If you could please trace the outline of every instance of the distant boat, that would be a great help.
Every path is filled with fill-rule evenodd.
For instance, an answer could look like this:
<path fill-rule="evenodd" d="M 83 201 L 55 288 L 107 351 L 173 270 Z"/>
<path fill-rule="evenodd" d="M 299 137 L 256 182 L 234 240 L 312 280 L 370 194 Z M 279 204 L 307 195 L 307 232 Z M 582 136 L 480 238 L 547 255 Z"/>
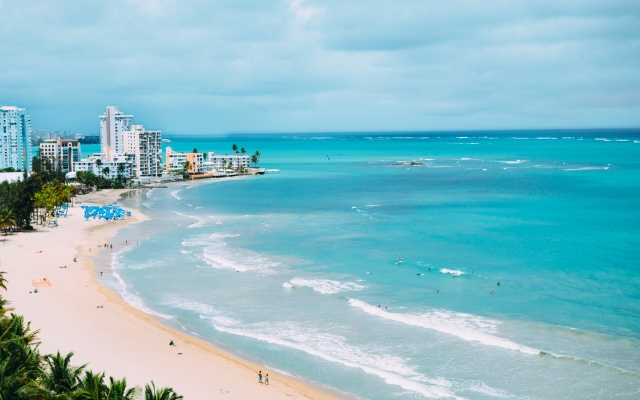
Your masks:
<path fill-rule="evenodd" d="M 327 162 L 328 161 L 330 161 L 330 159 L 328 155 L 326 157 Z"/>

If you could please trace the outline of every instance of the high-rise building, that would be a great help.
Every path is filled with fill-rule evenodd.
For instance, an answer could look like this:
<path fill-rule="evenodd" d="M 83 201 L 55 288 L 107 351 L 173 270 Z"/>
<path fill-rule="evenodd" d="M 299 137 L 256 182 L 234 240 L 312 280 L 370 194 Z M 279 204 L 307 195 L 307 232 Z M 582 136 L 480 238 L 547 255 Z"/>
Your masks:
<path fill-rule="evenodd" d="M 130 131 L 125 131 L 123 135 L 124 149 L 124 154 L 130 155 L 134 155 L 134 162 L 133 173 L 137 177 L 161 176 L 163 171 L 161 165 L 161 131 L 146 131 L 142 125 L 132 125 Z"/>
<path fill-rule="evenodd" d="M 19 108 L 14 106 L 4 106 L 0 108 L 0 169 L 11 167 L 17 170 L 27 171 L 31 172 L 31 121 L 26 109 Z"/>
<path fill-rule="evenodd" d="M 55 139 L 49 139 L 40 144 L 40 156 L 49 158 L 52 162 L 56 163 L 60 162 L 62 170 L 65 172 L 71 172 L 75 171 L 74 166 L 74 162 L 77 162 L 81 160 L 81 145 L 77 140 L 59 138 Z"/>
<path fill-rule="evenodd" d="M 123 132 L 131 130 L 132 115 L 127 115 L 120 111 L 118 106 L 108 106 L 104 115 L 99 116 L 100 122 L 100 137 L 101 150 L 107 160 L 111 160 L 112 157 L 118 154 L 124 154 L 124 139 Z"/>

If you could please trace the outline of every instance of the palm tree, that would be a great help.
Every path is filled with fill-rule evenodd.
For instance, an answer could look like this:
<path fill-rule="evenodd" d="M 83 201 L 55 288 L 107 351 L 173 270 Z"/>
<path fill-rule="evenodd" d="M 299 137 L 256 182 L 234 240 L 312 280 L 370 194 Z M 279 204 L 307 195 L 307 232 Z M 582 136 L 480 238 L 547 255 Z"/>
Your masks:
<path fill-rule="evenodd" d="M 81 382 L 81 386 L 79 391 L 80 396 L 78 397 L 83 400 L 101 400 L 105 399 L 105 395 L 109 389 L 104 382 L 104 373 L 99 373 L 95 374 L 91 371 L 86 371 L 84 377 Z"/>
<path fill-rule="evenodd" d="M 105 400 L 132 400 L 138 397 L 142 390 L 140 387 L 131 388 L 127 390 L 127 385 L 125 377 L 121 381 L 116 380 L 112 377 L 110 377 L 110 385 L 107 393 L 106 394 Z"/>
<path fill-rule="evenodd" d="M 207 153 L 203 153 L 203 160 L 206 161 L 208 156 Z"/>
<path fill-rule="evenodd" d="M 236 153 L 238 152 L 238 148 L 236 144 L 233 144 L 232 146 L 232 150 Z"/>
<path fill-rule="evenodd" d="M 251 163 L 253 163 L 257 168 L 258 162 L 258 156 L 255 154 L 254 153 L 251 157 Z"/>
<path fill-rule="evenodd" d="M 98 168 L 98 171 L 101 171 L 101 167 L 103 164 L 101 159 L 97 159 L 95 163 Z"/>
<path fill-rule="evenodd" d="M 198 153 L 198 152 L 197 148 L 194 148 L 192 152 L 193 153 Z"/>
<path fill-rule="evenodd" d="M 222 169 L 225 170 L 226 170 L 226 166 L 227 162 L 226 159 L 223 159 L 222 162 Z"/>
<path fill-rule="evenodd" d="M 2 209 L 1 211 L 0 209 L 0 229 L 4 229 L 6 237 L 8 229 L 14 226 L 18 226 L 16 221 L 13 217 L 13 214 L 11 210 L 6 209 Z"/>
<path fill-rule="evenodd" d="M 254 153 L 259 159 L 261 155 L 259 151 L 257 149 L 256 152 Z"/>
<path fill-rule="evenodd" d="M 188 172 L 191 168 L 191 164 L 190 161 L 187 160 L 184 164 L 183 167 L 184 172 Z"/>
<path fill-rule="evenodd" d="M 71 352 L 64 357 L 62 357 L 59 352 L 55 355 L 48 355 L 43 358 L 47 366 L 47 372 L 43 373 L 42 380 L 42 385 L 48 390 L 56 394 L 69 394 L 75 392 L 81 388 L 81 376 L 87 364 L 77 367 L 70 366 L 70 362 L 74 352 Z"/>
<path fill-rule="evenodd" d="M 7 281 L 4 277 L 4 273 L 5 274 L 7 273 L 3 271 L 1 272 L 0 273 L 0 288 L 2 288 L 6 291 L 7 290 L 6 285 Z"/>
<path fill-rule="evenodd" d="M 109 175 L 110 171 L 109 167 L 106 167 L 102 169 L 102 172 L 103 176 L 108 175 Z"/>
<path fill-rule="evenodd" d="M 183 396 L 178 395 L 172 388 L 156 388 L 154 383 L 152 380 L 150 385 L 146 385 L 145 390 L 145 400 L 178 400 L 183 399 Z"/>
<path fill-rule="evenodd" d="M 241 148 L 240 152 L 244 155 L 246 152 L 245 148 L 243 148 L 245 147 Z"/>

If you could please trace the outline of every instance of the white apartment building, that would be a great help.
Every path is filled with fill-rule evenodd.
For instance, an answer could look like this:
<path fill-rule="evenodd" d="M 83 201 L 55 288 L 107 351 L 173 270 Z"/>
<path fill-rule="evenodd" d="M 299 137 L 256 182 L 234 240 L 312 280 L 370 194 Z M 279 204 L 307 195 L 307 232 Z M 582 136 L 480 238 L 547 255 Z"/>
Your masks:
<path fill-rule="evenodd" d="M 231 169 L 236 170 L 241 167 L 248 168 L 250 167 L 250 156 L 246 155 L 239 154 L 229 155 L 217 155 L 213 152 L 207 152 L 207 161 L 205 162 L 206 168 L 210 171 L 223 169 L 223 161 L 224 163 L 224 169 Z"/>
<path fill-rule="evenodd" d="M 136 177 L 162 176 L 161 157 L 161 131 L 146 131 L 142 125 L 132 125 L 130 130 L 123 132 L 123 153 L 127 155 L 134 155 L 134 160 L 133 172 Z"/>
<path fill-rule="evenodd" d="M 96 153 L 91 156 L 77 162 L 74 162 L 74 172 L 87 171 L 91 172 L 96 175 L 111 179 L 118 177 L 118 175 L 128 178 L 135 177 L 133 170 L 133 164 L 132 157 L 128 157 L 123 155 L 113 157 L 111 161 L 107 161 L 105 154 L 100 153 Z"/>
<path fill-rule="evenodd" d="M 186 153 L 182 152 L 175 152 L 172 148 L 168 146 L 165 150 L 165 160 L 166 168 L 165 168 L 167 172 L 179 170 L 182 170 L 187 160 Z"/>
<path fill-rule="evenodd" d="M 81 145 L 77 140 L 58 138 L 56 139 L 49 139 L 40 144 L 40 154 L 42 158 L 46 157 L 55 163 L 60 162 L 63 172 L 74 172 L 74 163 L 81 160 Z"/>
<path fill-rule="evenodd" d="M 127 115 L 120 111 L 118 106 L 107 106 L 106 111 L 104 115 L 99 116 L 100 122 L 100 136 L 101 152 L 105 155 L 107 160 L 111 160 L 112 156 L 118 154 L 124 154 L 124 138 L 123 133 L 131 130 L 132 121 L 133 115 Z"/>
<path fill-rule="evenodd" d="M 11 167 L 17 170 L 27 171 L 31 172 L 31 161 L 32 157 L 31 150 L 31 124 L 30 117 L 25 109 L 12 106 L 4 106 L 0 108 L 0 169 Z"/>

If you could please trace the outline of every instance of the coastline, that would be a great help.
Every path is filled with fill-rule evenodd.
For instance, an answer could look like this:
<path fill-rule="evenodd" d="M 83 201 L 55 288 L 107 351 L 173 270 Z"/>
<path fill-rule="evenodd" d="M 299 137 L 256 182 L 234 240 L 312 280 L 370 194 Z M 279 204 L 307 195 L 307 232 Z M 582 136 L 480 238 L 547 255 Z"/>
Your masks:
<path fill-rule="evenodd" d="M 149 315 L 126 303 L 118 294 L 102 284 L 94 277 L 95 265 L 92 258 L 98 254 L 96 244 L 108 242 L 123 227 L 150 219 L 139 210 L 128 208 L 135 214 L 123 221 L 83 221 L 81 208 L 77 205 L 69 210 L 69 217 L 60 220 L 60 228 L 38 227 L 36 231 L 9 236 L 2 246 L 3 259 L 1 267 L 9 281 L 6 296 L 18 314 L 24 315 L 34 329 L 40 330 L 38 336 L 42 342 L 40 348 L 42 353 L 75 353 L 72 363 L 78 365 L 89 363 L 88 368 L 97 371 L 106 371 L 107 376 L 126 377 L 129 384 L 142 386 L 152 380 L 159 386 L 171 386 L 188 400 L 225 392 L 230 398 L 297 399 L 325 399 L 346 398 L 346 396 L 315 384 L 284 375 L 227 353 L 211 344 L 168 327 Z M 79 197 L 83 204 L 102 205 L 119 200 L 120 195 L 132 189 L 102 191 Z M 33 288 L 30 280 L 44 277 L 51 281 L 53 286 L 41 288 L 37 294 L 29 293 Z M 257 382 L 257 374 L 259 370 L 270 375 L 271 385 L 262 385 Z M 172 339 L 178 347 L 167 346 Z M 73 256 L 78 256 L 78 263 L 73 262 Z"/>

